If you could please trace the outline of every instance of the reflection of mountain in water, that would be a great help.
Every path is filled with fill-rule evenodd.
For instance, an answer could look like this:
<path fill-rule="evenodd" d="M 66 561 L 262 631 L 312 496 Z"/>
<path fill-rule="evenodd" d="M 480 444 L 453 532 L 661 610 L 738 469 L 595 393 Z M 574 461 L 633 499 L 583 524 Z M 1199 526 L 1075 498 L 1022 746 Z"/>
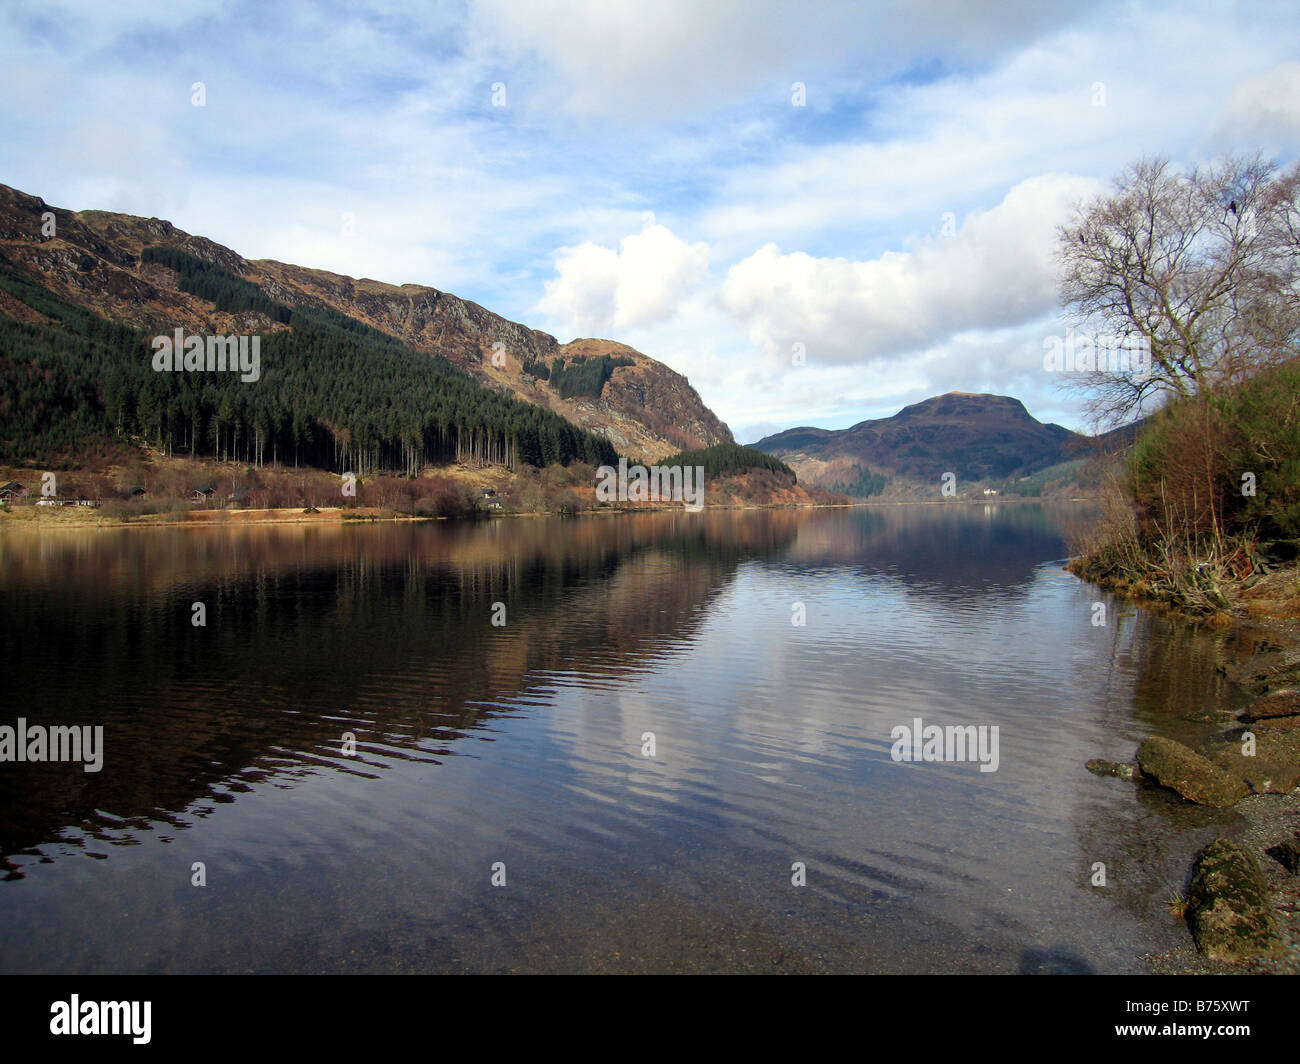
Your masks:
<path fill-rule="evenodd" d="M 152 821 L 184 826 L 183 813 L 198 799 L 227 803 L 262 779 L 289 779 L 324 768 L 373 775 L 390 759 L 438 760 L 456 739 L 504 712 L 544 673 L 579 664 L 592 687 L 613 682 L 663 641 L 689 639 L 712 598 L 731 581 L 740 561 L 784 548 L 793 536 L 792 522 L 739 522 L 733 513 L 684 516 L 667 514 L 570 521 L 501 521 L 475 526 L 420 525 L 361 528 L 137 531 L 41 540 L 14 535 L 0 541 L 6 608 L 0 616 L 0 647 L 11 664 L 0 720 L 47 724 L 104 724 L 106 753 L 101 773 L 85 773 L 81 765 L 6 764 L 0 775 L 0 859 L 52 841 L 73 827 L 102 842 L 121 842 L 121 830 L 146 830 Z M 343 733 L 356 734 L 357 757 L 342 756 Z M 195 601 L 206 606 L 206 626 L 191 624 Z M 494 602 L 504 604 L 506 625 L 492 625 Z"/>
<path fill-rule="evenodd" d="M 965 600 L 995 596 L 1022 596 L 1032 581 L 1036 568 L 1044 562 L 1065 557 L 1067 549 L 1060 532 L 1060 521 L 1040 504 L 872 507 L 821 512 L 800 526 L 797 541 L 786 557 L 800 568 L 843 567 L 886 576 L 900 582 L 907 590 L 928 596 Z"/>

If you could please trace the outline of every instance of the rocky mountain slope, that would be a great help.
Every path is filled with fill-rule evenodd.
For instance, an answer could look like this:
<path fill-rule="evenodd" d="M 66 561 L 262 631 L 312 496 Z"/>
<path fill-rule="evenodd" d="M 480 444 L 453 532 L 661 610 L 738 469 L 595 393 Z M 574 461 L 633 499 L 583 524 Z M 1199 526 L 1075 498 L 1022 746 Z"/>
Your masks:
<path fill-rule="evenodd" d="M 551 335 L 505 319 L 472 302 L 424 285 L 396 286 L 268 260 L 246 260 L 232 250 L 203 237 L 186 233 L 166 221 L 98 211 L 69 212 L 8 186 L 0 185 L 0 256 L 60 296 L 112 320 L 169 334 L 175 328 L 224 334 L 256 328 L 266 334 L 287 327 L 256 314 L 220 312 L 204 300 L 179 289 L 175 272 L 160 264 L 140 262 L 145 246 L 174 247 L 239 275 L 282 303 L 335 310 L 391 335 L 416 350 L 442 356 L 484 384 L 560 414 L 578 426 L 605 435 L 620 453 L 654 460 L 682 450 L 734 442 L 730 430 L 707 407 L 685 377 L 632 348 L 608 340 L 582 339 L 562 345 Z M 525 363 L 551 365 L 557 357 L 572 365 L 607 355 L 618 361 L 598 393 L 562 398 L 548 382 L 525 370 Z M 32 310 L 0 293 L 0 312 L 29 321 Z"/>

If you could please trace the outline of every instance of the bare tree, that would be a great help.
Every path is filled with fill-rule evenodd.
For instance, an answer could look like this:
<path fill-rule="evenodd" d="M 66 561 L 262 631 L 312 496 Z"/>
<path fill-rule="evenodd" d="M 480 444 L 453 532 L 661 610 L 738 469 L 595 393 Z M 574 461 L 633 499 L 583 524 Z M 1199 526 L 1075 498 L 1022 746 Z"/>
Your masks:
<path fill-rule="evenodd" d="M 1115 182 L 1113 194 L 1077 208 L 1069 223 L 1057 230 L 1062 300 L 1081 328 L 1113 338 L 1139 358 L 1098 358 L 1070 381 L 1088 392 L 1090 413 L 1102 424 L 1117 425 L 1173 396 L 1191 397 L 1217 385 L 1241 379 L 1260 367 L 1295 354 L 1300 310 L 1297 299 L 1300 167 L 1278 177 L 1275 165 L 1259 156 L 1230 158 L 1216 165 L 1182 173 L 1161 157 L 1134 163 Z"/>

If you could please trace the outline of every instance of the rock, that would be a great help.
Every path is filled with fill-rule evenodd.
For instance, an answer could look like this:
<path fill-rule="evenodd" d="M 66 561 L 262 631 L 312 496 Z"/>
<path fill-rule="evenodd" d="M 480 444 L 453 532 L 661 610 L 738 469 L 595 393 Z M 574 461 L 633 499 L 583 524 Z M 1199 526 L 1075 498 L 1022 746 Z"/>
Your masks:
<path fill-rule="evenodd" d="M 1278 726 L 1272 726 L 1267 722 L 1261 722 L 1251 728 L 1257 737 L 1257 757 L 1266 761 L 1293 768 L 1300 768 L 1300 729 L 1280 726 L 1291 722 L 1278 721 Z"/>
<path fill-rule="evenodd" d="M 1222 670 L 1224 676 L 1257 695 L 1294 688 L 1300 679 L 1297 675 L 1300 670 L 1300 648 L 1283 649 L 1275 644 L 1261 643 L 1254 654 L 1244 660 L 1228 662 Z"/>
<path fill-rule="evenodd" d="M 1137 763 L 1121 763 L 1095 758 L 1086 763 L 1087 769 L 1096 775 L 1106 777 L 1112 777 L 1130 780 L 1134 779 L 1137 773 Z"/>
<path fill-rule="evenodd" d="M 1283 764 L 1258 756 L 1250 757 L 1243 755 L 1241 743 L 1229 743 L 1217 742 L 1199 747 L 1196 751 L 1228 775 L 1242 780 L 1254 794 L 1268 793 L 1287 794 L 1300 786 L 1300 767 Z"/>
<path fill-rule="evenodd" d="M 1292 688 L 1273 692 L 1260 698 L 1238 716 L 1239 720 L 1251 722 L 1267 719 L 1300 717 L 1300 692 Z"/>
<path fill-rule="evenodd" d="M 1253 794 L 1290 794 L 1300 786 L 1300 770 L 1293 769 L 1266 762 L 1259 762 L 1249 766 L 1241 773 L 1241 777 Z"/>
<path fill-rule="evenodd" d="M 1187 919 L 1199 950 L 1209 958 L 1233 963 L 1263 957 L 1276 956 L 1282 946 L 1269 899 L 1269 888 L 1252 852 L 1238 844 L 1220 837 L 1206 847 L 1197 858 L 1187 899 Z"/>
<path fill-rule="evenodd" d="M 1226 773 L 1204 757 L 1177 741 L 1150 735 L 1139 746 L 1137 758 L 1141 772 L 1193 802 L 1220 808 L 1231 806 L 1249 793 L 1249 788 L 1244 781 Z"/>
<path fill-rule="evenodd" d="M 1265 852 L 1275 859 L 1293 875 L 1300 874 L 1300 841 L 1288 841 L 1271 848 Z"/>
<path fill-rule="evenodd" d="M 1250 788 L 1253 794 L 1290 794 L 1300 787 L 1300 770 L 1279 766 L 1269 763 L 1260 763 L 1243 774 L 1243 780 Z"/>
<path fill-rule="evenodd" d="M 1180 719 L 1196 723 L 1227 723 L 1245 718 L 1233 710 L 1213 706 L 1207 709 L 1187 710 L 1179 714 Z"/>

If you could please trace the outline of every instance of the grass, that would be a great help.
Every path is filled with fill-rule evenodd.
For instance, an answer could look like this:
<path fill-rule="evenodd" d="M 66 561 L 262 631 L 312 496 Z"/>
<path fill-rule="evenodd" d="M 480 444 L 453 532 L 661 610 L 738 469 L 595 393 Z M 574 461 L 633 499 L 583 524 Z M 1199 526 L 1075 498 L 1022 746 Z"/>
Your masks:
<path fill-rule="evenodd" d="M 1096 524 L 1070 538 L 1069 548 L 1074 556 L 1068 567 L 1075 575 L 1122 595 L 1164 602 L 1214 625 L 1226 623 L 1244 581 L 1267 572 L 1268 567 L 1258 553 L 1257 537 L 1253 531 L 1214 536 L 1193 533 L 1169 511 L 1145 530 L 1140 527 L 1134 508 L 1119 485 L 1113 482 L 1102 496 L 1102 514 Z"/>

